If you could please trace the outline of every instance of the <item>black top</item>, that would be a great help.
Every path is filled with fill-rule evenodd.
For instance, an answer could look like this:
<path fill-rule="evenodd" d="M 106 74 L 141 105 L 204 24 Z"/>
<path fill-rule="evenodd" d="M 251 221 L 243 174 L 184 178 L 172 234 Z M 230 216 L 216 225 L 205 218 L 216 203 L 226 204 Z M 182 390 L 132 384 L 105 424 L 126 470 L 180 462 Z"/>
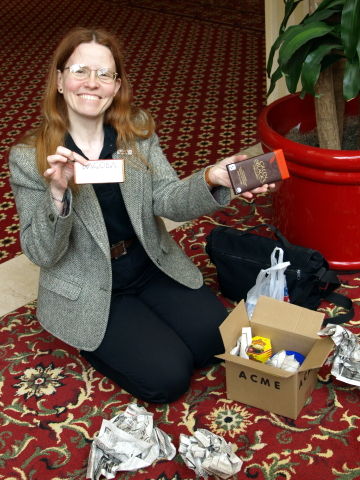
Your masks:
<path fill-rule="evenodd" d="M 118 183 L 107 183 L 103 184 L 92 184 L 98 199 L 103 215 L 108 234 L 110 245 L 114 245 L 119 241 L 135 237 L 135 233 L 126 209 L 119 185 Z M 115 129 L 109 125 L 104 125 L 104 143 L 99 159 L 111 159 L 113 154 L 117 149 L 116 145 L 117 133 Z M 71 150 L 79 154 L 89 160 L 75 143 L 69 132 L 65 139 L 65 146 Z"/>
<path fill-rule="evenodd" d="M 128 249 L 128 254 L 112 260 L 112 287 L 113 293 L 135 293 L 145 282 L 149 281 L 157 270 L 156 266 L 151 261 L 139 241 L 135 241 Z M 122 240 L 137 237 L 127 212 L 120 188 L 118 183 L 109 183 L 107 184 L 93 184 L 103 215 L 108 234 L 110 246 Z M 111 159 L 113 154 L 116 150 L 116 146 L 117 132 L 111 125 L 104 125 L 104 144 L 100 156 L 101 159 Z M 70 134 L 67 134 L 65 141 L 65 146 L 75 152 L 86 158 L 87 158 L 75 143 Z"/>

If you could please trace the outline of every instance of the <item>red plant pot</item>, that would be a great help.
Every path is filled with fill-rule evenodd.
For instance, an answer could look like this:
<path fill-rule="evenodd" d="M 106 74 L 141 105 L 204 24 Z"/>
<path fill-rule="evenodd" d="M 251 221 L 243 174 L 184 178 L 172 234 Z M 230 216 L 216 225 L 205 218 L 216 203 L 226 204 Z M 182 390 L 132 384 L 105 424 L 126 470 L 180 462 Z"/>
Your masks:
<path fill-rule="evenodd" d="M 332 268 L 347 271 L 360 269 L 360 150 L 333 150 L 314 147 L 288 140 L 285 136 L 291 129 L 298 125 L 300 132 L 307 132 L 315 127 L 314 99 L 310 95 L 301 100 L 298 95 L 288 95 L 272 103 L 261 112 L 258 123 L 259 136 L 264 151 L 270 151 L 279 148 L 283 149 L 291 177 L 282 183 L 278 191 L 273 194 L 273 222 L 292 243 L 319 250 L 325 257 Z M 347 103 L 347 114 L 359 114 L 359 97 Z"/>

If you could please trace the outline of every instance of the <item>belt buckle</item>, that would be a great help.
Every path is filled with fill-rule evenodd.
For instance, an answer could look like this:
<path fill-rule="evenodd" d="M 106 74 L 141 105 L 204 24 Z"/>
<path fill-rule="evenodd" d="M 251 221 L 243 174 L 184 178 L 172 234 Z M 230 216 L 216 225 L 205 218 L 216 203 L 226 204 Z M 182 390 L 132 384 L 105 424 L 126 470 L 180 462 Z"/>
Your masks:
<path fill-rule="evenodd" d="M 125 240 L 122 240 L 120 243 L 122 244 L 123 250 L 120 256 L 126 255 L 127 254 L 126 243 L 125 245 Z"/>
<path fill-rule="evenodd" d="M 122 240 L 117 243 L 118 244 L 113 245 L 112 249 L 113 248 L 115 248 L 121 245 L 122 245 L 122 249 L 123 249 L 120 255 L 118 255 L 115 257 L 113 257 L 114 260 L 118 259 L 118 258 L 127 254 L 126 243 L 125 245 L 125 240 Z"/>

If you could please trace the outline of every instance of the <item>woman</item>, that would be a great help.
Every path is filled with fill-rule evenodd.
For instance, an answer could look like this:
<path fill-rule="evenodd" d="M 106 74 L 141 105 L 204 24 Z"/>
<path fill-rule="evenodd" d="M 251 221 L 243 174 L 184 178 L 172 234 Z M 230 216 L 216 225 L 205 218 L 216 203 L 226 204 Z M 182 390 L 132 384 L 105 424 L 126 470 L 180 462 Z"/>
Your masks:
<path fill-rule="evenodd" d="M 11 182 L 20 219 L 20 235 L 23 252 L 40 268 L 37 315 L 44 328 L 65 342 L 81 350 L 82 355 L 97 369 L 135 396 L 149 402 L 171 402 L 187 390 L 193 369 L 207 364 L 224 349 L 218 328 L 228 312 L 204 284 L 201 273 L 170 237 L 160 217 L 183 221 L 210 213 L 227 204 L 230 198 L 228 177 L 225 164 L 246 157 L 234 156 L 180 181 L 160 149 L 151 116 L 133 105 L 120 47 L 116 39 L 105 31 L 78 28 L 68 33 L 59 45 L 53 56 L 43 102 L 43 116 L 40 127 L 10 151 Z M 89 159 L 125 158 L 125 182 L 78 186 L 74 182 L 74 162 L 87 166 Z M 252 193 L 267 191 L 265 185 Z M 251 199 L 252 192 L 243 195 Z"/>

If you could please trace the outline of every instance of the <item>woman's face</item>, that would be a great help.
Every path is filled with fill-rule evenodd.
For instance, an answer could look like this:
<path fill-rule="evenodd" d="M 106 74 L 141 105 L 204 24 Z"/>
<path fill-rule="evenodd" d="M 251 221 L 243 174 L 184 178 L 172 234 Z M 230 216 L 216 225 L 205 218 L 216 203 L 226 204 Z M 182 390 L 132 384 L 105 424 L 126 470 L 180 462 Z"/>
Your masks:
<path fill-rule="evenodd" d="M 96 74 L 96 69 L 107 68 L 112 72 L 116 71 L 114 59 L 110 50 L 106 47 L 94 42 L 89 43 L 82 43 L 75 49 L 67 61 L 63 72 L 58 71 L 58 80 L 57 85 L 60 92 L 62 90 L 67 107 L 70 123 L 83 118 L 96 119 L 102 117 L 111 104 L 115 95 L 119 89 L 121 84 L 120 79 L 112 80 L 108 83 L 101 81 Z M 78 78 L 66 68 L 76 64 L 88 67 L 91 71 L 89 77 L 82 79 Z"/>

